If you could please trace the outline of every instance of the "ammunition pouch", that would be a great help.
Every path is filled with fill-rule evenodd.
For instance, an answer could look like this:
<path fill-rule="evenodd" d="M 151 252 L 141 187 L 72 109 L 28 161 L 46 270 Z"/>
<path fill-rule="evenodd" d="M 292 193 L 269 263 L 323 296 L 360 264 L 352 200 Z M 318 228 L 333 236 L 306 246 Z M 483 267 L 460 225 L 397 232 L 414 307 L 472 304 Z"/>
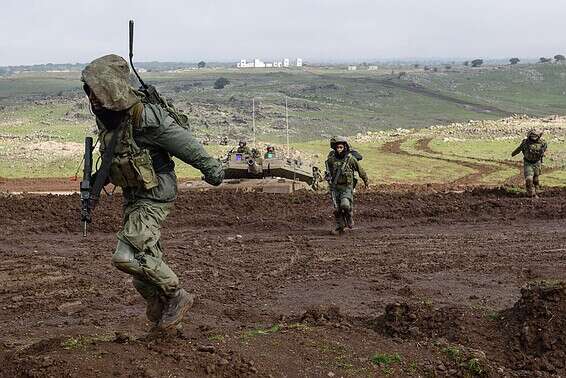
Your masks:
<path fill-rule="evenodd" d="M 114 185 L 126 188 L 136 188 L 141 187 L 146 190 L 148 190 L 158 186 L 158 182 L 152 159 L 148 150 L 144 149 L 132 154 L 115 156 L 110 167 L 110 180 Z"/>

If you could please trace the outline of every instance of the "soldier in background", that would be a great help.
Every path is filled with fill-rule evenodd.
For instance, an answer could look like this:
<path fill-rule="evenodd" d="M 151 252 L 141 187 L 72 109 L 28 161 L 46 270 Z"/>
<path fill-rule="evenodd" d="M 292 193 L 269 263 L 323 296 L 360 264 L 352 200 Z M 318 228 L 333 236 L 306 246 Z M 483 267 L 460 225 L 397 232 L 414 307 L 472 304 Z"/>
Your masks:
<path fill-rule="evenodd" d="M 264 158 L 267 159 L 272 159 L 276 157 L 275 149 L 274 146 L 270 145 L 269 144 L 266 148 L 266 153 L 265 151 Z"/>
<path fill-rule="evenodd" d="M 349 145 L 345 137 L 336 137 L 333 144 L 334 146 L 326 162 L 326 177 L 329 179 L 330 191 L 335 212 L 336 225 L 333 234 L 343 233 L 345 227 L 353 228 L 353 201 L 354 187 L 357 180 L 354 174 L 357 172 L 367 188 L 369 184 L 367 175 L 356 158 L 350 152 Z"/>
<path fill-rule="evenodd" d="M 547 148 L 547 143 L 542 138 L 543 131 L 532 129 L 527 133 L 527 138 L 523 140 L 519 146 L 511 153 L 512 158 L 521 152 L 523 153 L 524 171 L 525 183 L 527 194 L 530 197 L 538 198 L 537 191 L 540 187 L 539 177 L 541 173 L 543 158 Z"/>
<path fill-rule="evenodd" d="M 320 188 L 320 183 L 324 181 L 324 179 L 319 168 L 315 166 L 312 167 L 313 181 L 311 187 L 314 189 L 312 190 L 318 191 Z"/>
<path fill-rule="evenodd" d="M 253 153 L 247 145 L 247 142 L 244 140 L 240 140 L 239 143 L 238 147 L 236 151 L 238 153 L 239 153 L 247 155 L 251 155 Z"/>

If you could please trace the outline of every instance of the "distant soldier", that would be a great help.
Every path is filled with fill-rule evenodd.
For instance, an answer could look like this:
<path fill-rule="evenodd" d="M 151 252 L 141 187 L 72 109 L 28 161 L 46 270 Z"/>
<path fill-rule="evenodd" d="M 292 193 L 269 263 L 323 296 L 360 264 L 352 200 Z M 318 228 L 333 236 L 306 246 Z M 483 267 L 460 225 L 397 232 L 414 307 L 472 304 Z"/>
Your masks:
<path fill-rule="evenodd" d="M 512 152 L 511 157 L 516 156 L 519 152 L 523 152 L 525 184 L 528 197 L 537 197 L 537 190 L 539 190 L 539 177 L 541 173 L 542 164 L 544 155 L 547 148 L 547 143 L 542 138 L 543 131 L 532 129 L 527 133 L 527 138 L 523 140 L 519 146 Z"/>
<path fill-rule="evenodd" d="M 313 179 L 312 185 L 313 190 L 318 191 L 320 188 L 320 183 L 324 181 L 324 179 L 321 173 L 319 168 L 315 166 L 312 167 Z"/>
<path fill-rule="evenodd" d="M 272 159 L 276 157 L 275 149 L 272 145 L 268 145 L 266 148 L 266 153 L 265 151 L 264 158 L 267 159 Z"/>
<path fill-rule="evenodd" d="M 251 151 L 249 147 L 247 146 L 247 142 L 244 140 L 240 140 L 238 147 L 236 151 L 238 153 L 244 154 L 247 155 L 251 155 Z"/>
<path fill-rule="evenodd" d="M 353 194 L 356 181 L 355 172 L 357 172 L 367 188 L 369 183 L 367 175 L 356 158 L 352 155 L 346 138 L 340 137 L 336 137 L 333 144 L 334 146 L 326 161 L 327 177 L 329 181 L 331 195 L 335 213 L 336 226 L 333 232 L 335 234 L 343 233 L 345 227 L 353 228 Z"/>

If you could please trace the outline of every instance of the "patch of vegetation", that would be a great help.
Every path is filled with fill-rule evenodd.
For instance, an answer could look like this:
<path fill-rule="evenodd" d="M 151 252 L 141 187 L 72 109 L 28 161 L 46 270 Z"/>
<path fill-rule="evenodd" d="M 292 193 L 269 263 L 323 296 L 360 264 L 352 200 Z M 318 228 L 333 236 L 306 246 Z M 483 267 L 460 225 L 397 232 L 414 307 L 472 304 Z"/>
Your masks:
<path fill-rule="evenodd" d="M 481 365 L 479 359 L 475 358 L 471 358 L 467 363 L 466 365 L 467 369 L 472 375 L 479 376 L 483 374 L 484 373 L 484 369 Z"/>
<path fill-rule="evenodd" d="M 99 341 L 108 341 L 113 340 L 113 336 L 109 335 L 102 335 L 86 336 L 80 335 L 77 337 L 71 337 L 61 343 L 61 345 L 64 349 L 69 350 L 80 349 L 93 344 Z"/>
<path fill-rule="evenodd" d="M 452 360 L 457 362 L 461 360 L 462 356 L 462 351 L 458 348 L 455 346 L 448 346 L 442 349 L 442 351 Z"/>
<path fill-rule="evenodd" d="M 275 333 L 279 332 L 281 329 L 281 325 L 277 324 L 276 324 L 271 327 L 267 328 L 259 328 L 247 331 L 242 334 L 242 338 L 246 339 L 253 338 L 259 336 L 269 335 Z"/>
<path fill-rule="evenodd" d="M 308 324 L 302 323 L 293 323 L 285 326 L 286 329 L 295 329 L 303 331 L 307 331 L 311 330 L 311 328 Z"/>
<path fill-rule="evenodd" d="M 223 342 L 225 340 L 225 336 L 223 335 L 217 334 L 219 335 L 210 335 L 206 338 L 210 341 L 219 342 Z"/>
<path fill-rule="evenodd" d="M 401 355 L 398 353 L 391 354 L 381 353 L 376 353 L 371 357 L 370 361 L 374 364 L 380 366 L 386 367 L 386 368 L 393 364 L 396 364 L 401 363 L 402 359 Z"/>

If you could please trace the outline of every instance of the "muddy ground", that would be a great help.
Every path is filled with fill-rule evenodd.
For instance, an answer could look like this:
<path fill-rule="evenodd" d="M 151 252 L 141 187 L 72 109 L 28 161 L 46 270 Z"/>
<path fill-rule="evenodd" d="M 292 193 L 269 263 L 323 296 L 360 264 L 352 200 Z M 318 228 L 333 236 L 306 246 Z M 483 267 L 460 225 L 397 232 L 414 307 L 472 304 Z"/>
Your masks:
<path fill-rule="evenodd" d="M 357 193 L 355 229 L 343 236 L 329 236 L 332 220 L 328 197 L 313 193 L 287 195 L 232 191 L 182 192 L 162 232 L 167 261 L 179 275 L 185 287 L 197 295 L 196 303 L 182 328 L 169 335 L 151 334 L 144 313 L 144 303 L 131 286 L 131 279 L 109 265 L 120 220 L 120 198 L 101 202 L 87 238 L 82 237 L 78 220 L 78 196 L 26 195 L 0 197 L 0 376 L 104 377 L 267 376 L 523 376 L 566 376 L 566 287 L 557 281 L 566 280 L 566 191 L 548 189 L 539 200 L 531 200 L 499 190 L 475 189 L 462 192 L 435 190 L 376 191 Z"/>

